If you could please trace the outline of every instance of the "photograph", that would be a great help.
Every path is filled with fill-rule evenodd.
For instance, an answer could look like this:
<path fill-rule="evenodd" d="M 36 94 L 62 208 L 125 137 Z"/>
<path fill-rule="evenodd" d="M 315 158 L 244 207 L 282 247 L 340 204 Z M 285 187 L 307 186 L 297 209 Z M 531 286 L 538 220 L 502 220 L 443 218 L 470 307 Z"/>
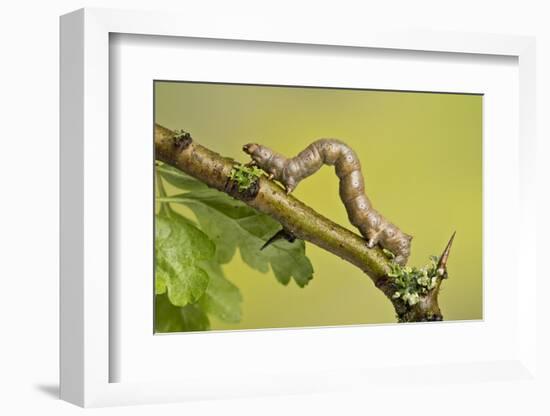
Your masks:
<path fill-rule="evenodd" d="M 403 91 L 287 85 L 263 85 L 162 80 L 154 80 L 154 135 L 155 215 L 154 333 L 322 327 L 483 320 L 483 95 L 454 92 Z"/>

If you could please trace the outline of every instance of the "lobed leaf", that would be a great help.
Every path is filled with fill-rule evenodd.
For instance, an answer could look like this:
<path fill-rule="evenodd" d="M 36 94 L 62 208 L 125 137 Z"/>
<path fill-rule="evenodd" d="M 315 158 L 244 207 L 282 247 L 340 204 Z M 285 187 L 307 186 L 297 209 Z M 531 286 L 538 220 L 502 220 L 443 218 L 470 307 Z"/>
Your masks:
<path fill-rule="evenodd" d="M 241 317 L 241 306 L 242 298 L 238 288 L 225 278 L 223 271 L 214 258 L 215 250 L 214 243 L 199 229 L 197 224 L 171 210 L 167 205 L 156 217 L 156 263 L 155 286 L 157 319 L 155 328 L 159 332 L 170 332 L 204 330 L 209 328 L 208 314 L 227 322 L 239 322 Z M 185 174 L 175 173 L 180 185 L 186 183 L 195 187 Z M 198 190 L 203 186 L 197 186 Z"/>
<path fill-rule="evenodd" d="M 264 242 L 280 229 L 280 225 L 270 217 L 260 213 L 240 201 L 234 199 L 226 194 L 210 188 L 206 188 L 166 198 L 162 201 L 184 204 L 194 212 L 202 229 L 216 244 L 216 258 L 221 264 L 229 262 L 239 247 L 243 261 L 251 267 L 264 273 L 268 271 L 270 266 L 279 282 L 286 285 L 292 277 L 301 288 L 311 280 L 313 273 L 313 268 L 310 261 L 305 254 L 305 243 L 300 240 L 290 243 L 283 240 L 275 242 L 262 251 L 260 249 Z"/>
<path fill-rule="evenodd" d="M 275 242 L 262 251 L 260 249 L 265 241 L 279 230 L 280 225 L 269 217 L 249 209 L 243 216 L 230 219 L 223 217 L 224 211 L 216 211 L 216 206 L 208 200 L 202 199 L 200 204 L 189 204 L 190 208 L 195 212 L 203 228 L 213 239 L 218 240 L 218 247 L 225 245 L 225 251 L 234 252 L 238 246 L 243 260 L 250 267 L 265 273 L 271 267 L 276 278 L 283 284 L 288 284 L 292 276 L 298 285 L 302 287 L 306 285 L 312 277 L 313 269 L 309 260 L 305 255 L 305 245 L 303 241 L 299 240 L 292 243 L 282 240 Z M 224 256 L 220 256 L 220 262 L 224 261 Z M 190 195 L 195 198 L 198 195 Z"/>

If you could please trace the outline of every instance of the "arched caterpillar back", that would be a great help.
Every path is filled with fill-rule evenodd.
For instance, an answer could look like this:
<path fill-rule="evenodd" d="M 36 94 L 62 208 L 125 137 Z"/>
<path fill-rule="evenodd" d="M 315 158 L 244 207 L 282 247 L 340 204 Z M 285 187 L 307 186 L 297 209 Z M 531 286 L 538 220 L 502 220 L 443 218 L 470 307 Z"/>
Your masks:
<path fill-rule="evenodd" d="M 321 139 L 314 142 L 293 158 L 287 158 L 262 145 L 252 143 L 243 146 L 243 150 L 251 156 L 255 164 L 269 174 L 270 179 L 275 179 L 284 185 L 287 193 L 292 192 L 301 180 L 315 173 L 323 164 L 335 166 L 336 175 L 340 178 L 339 190 L 340 196 L 348 215 L 349 220 L 361 233 L 367 241 L 368 247 L 372 248 L 377 244 L 393 253 L 398 264 L 405 265 L 410 254 L 411 236 L 403 232 L 374 209 L 365 193 L 364 184 L 359 158 L 353 150 L 343 142 L 333 139 Z"/>

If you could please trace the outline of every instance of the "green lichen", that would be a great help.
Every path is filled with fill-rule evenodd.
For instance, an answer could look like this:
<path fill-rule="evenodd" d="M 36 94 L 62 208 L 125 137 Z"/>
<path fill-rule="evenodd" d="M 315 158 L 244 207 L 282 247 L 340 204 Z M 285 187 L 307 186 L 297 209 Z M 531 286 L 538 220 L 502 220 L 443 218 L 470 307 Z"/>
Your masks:
<path fill-rule="evenodd" d="M 252 187 L 264 173 L 262 170 L 254 166 L 249 166 L 240 164 L 242 165 L 234 165 L 229 175 L 229 179 L 237 183 L 239 191 L 242 192 L 247 190 Z"/>
<path fill-rule="evenodd" d="M 387 275 L 393 279 L 393 283 L 396 289 L 393 295 L 393 299 L 400 299 L 409 306 L 413 306 L 419 302 L 422 296 L 427 295 L 430 291 L 436 287 L 438 277 L 437 270 L 437 266 L 439 258 L 431 255 L 429 264 L 421 268 L 405 266 L 402 266 L 394 262 L 390 262 L 390 273 Z"/>

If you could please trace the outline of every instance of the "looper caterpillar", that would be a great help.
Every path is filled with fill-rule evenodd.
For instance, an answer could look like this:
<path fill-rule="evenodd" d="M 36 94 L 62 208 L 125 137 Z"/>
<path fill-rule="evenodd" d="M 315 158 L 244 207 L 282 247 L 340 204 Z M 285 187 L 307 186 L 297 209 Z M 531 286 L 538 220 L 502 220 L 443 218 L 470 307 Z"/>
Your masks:
<path fill-rule="evenodd" d="M 243 150 L 253 158 L 251 163 L 255 164 L 267 173 L 270 179 L 275 179 L 284 185 L 287 193 L 292 192 L 300 181 L 313 174 L 324 165 L 334 165 L 336 174 L 339 179 L 339 193 L 348 215 L 349 220 L 360 232 L 367 241 L 368 248 L 372 248 L 377 244 L 395 254 L 395 262 L 401 265 L 405 265 L 410 254 L 410 247 L 412 236 L 405 233 L 375 210 L 365 193 L 364 181 L 358 156 L 347 144 L 335 139 L 321 139 L 312 143 L 296 156 L 292 158 L 287 158 L 262 145 L 252 143 L 244 145 Z"/>

